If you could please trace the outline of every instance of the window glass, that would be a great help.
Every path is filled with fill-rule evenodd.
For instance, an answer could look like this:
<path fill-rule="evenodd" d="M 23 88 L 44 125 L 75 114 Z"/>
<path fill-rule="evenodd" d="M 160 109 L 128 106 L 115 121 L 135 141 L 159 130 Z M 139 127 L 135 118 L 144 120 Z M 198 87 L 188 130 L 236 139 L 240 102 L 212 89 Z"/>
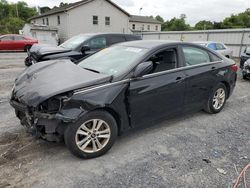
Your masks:
<path fill-rule="evenodd" d="M 211 50 L 216 50 L 217 49 L 215 43 L 210 43 L 209 45 L 208 43 L 208 48 L 213 49 Z"/>
<path fill-rule="evenodd" d="M 14 36 L 14 40 L 23 40 L 25 39 L 21 36 Z"/>
<path fill-rule="evenodd" d="M 144 30 L 144 25 L 142 25 L 142 30 Z"/>
<path fill-rule="evenodd" d="M 150 30 L 150 25 L 149 26 L 148 24 L 147 29 Z"/>
<path fill-rule="evenodd" d="M 153 62 L 153 68 L 151 72 L 149 74 L 160 72 L 173 69 L 177 67 L 177 56 L 176 49 L 166 49 L 168 50 L 164 50 L 154 55 L 147 60 Z"/>
<path fill-rule="evenodd" d="M 132 24 L 132 29 L 135 30 L 135 24 Z"/>
<path fill-rule="evenodd" d="M 106 38 L 104 37 L 96 37 L 98 38 L 91 39 L 88 43 L 87 45 L 91 48 L 89 49 L 98 49 L 105 48 L 106 46 Z"/>
<path fill-rule="evenodd" d="M 50 19 L 46 18 L 46 24 L 49 25 L 49 20 Z"/>
<path fill-rule="evenodd" d="M 113 35 L 109 36 L 109 41 L 110 45 L 117 43 L 124 42 L 126 41 L 124 36 L 118 36 L 120 35 L 115 36 L 117 35 L 111 36 Z"/>
<path fill-rule="evenodd" d="M 93 25 L 98 25 L 98 16 L 93 16 Z"/>
<path fill-rule="evenodd" d="M 82 43 L 88 39 L 90 37 L 87 35 L 78 35 L 76 36 L 71 38 L 60 45 L 60 47 L 62 47 L 68 49 L 74 50 L 79 47 Z"/>
<path fill-rule="evenodd" d="M 210 62 L 210 58 L 208 53 L 204 50 L 197 48 L 193 47 L 189 47 L 186 46 L 182 47 L 182 48 L 184 55 L 185 60 L 187 65 L 194 65 Z"/>
<path fill-rule="evenodd" d="M 148 51 L 147 49 L 131 47 L 116 45 L 118 46 L 113 46 L 102 50 L 96 53 L 85 59 L 78 64 L 79 66 L 88 70 L 93 70 L 96 72 L 100 72 L 100 73 L 109 75 L 118 76 L 123 74 L 135 66 L 135 64 L 138 60 L 140 58 L 144 56 Z"/>
<path fill-rule="evenodd" d="M 110 17 L 105 17 L 105 25 L 110 25 Z"/>
<path fill-rule="evenodd" d="M 246 47 L 245 52 L 245 53 L 250 54 L 250 47 Z"/>
<path fill-rule="evenodd" d="M 45 19 L 43 17 L 42 22 L 43 20 L 43 25 L 45 25 Z"/>
<path fill-rule="evenodd" d="M 58 25 L 60 25 L 60 16 L 58 14 L 57 19 Z"/>
<path fill-rule="evenodd" d="M 155 29 L 157 32 L 158 30 L 158 26 L 156 24 Z"/>
<path fill-rule="evenodd" d="M 224 50 L 225 49 L 224 45 L 220 44 L 221 43 L 216 43 L 216 46 L 217 50 Z"/>
<path fill-rule="evenodd" d="M 4 41 L 8 41 L 13 40 L 13 36 L 4 36 L 6 37 L 2 37 L 1 40 Z"/>

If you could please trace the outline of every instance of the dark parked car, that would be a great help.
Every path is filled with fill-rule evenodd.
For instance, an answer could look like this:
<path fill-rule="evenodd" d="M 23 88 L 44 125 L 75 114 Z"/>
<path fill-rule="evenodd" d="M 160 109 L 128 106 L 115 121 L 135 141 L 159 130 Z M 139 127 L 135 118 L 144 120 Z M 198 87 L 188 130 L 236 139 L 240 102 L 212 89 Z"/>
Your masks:
<path fill-rule="evenodd" d="M 66 41 L 59 46 L 52 46 L 40 44 L 38 45 L 34 45 L 28 52 L 28 56 L 25 60 L 25 66 L 29 66 L 35 63 L 48 60 L 61 59 L 65 59 L 65 58 L 69 59 L 73 62 L 77 62 L 80 59 L 86 56 L 94 53 L 101 49 L 105 48 L 114 44 L 122 42 L 138 40 L 141 40 L 141 36 L 126 34 L 121 34 L 110 33 L 106 34 L 81 34 L 74 37 Z"/>
<path fill-rule="evenodd" d="M 250 59 L 250 46 L 249 46 L 247 47 L 246 47 L 244 51 L 241 55 L 240 60 L 240 68 L 243 68 L 245 62 L 249 59 Z"/>
<path fill-rule="evenodd" d="M 243 79 L 245 79 L 250 78 L 250 59 L 248 59 L 244 64 L 242 70 Z"/>
<path fill-rule="evenodd" d="M 226 58 L 202 46 L 188 43 L 159 41 L 152 41 L 135 41 L 118 44 L 102 50 L 83 60 L 77 65 L 68 60 L 58 60 L 35 64 L 27 69 L 16 79 L 12 94 L 10 104 L 16 109 L 16 116 L 20 119 L 21 123 L 30 129 L 37 136 L 52 141 L 60 140 L 64 137 L 66 145 L 71 152 L 79 157 L 88 158 L 100 156 L 109 150 L 116 140 L 117 135 L 131 128 L 153 124 L 157 121 L 184 113 L 203 109 L 209 113 L 217 113 L 222 110 L 226 101 L 234 90 L 237 77 L 237 67 L 234 61 Z"/>
<path fill-rule="evenodd" d="M 4 35 L 0 36 L 0 51 L 26 51 L 31 48 L 32 45 L 38 43 L 38 40 L 30 37 L 21 35 L 13 34 L 7 34 L 9 35 Z"/>

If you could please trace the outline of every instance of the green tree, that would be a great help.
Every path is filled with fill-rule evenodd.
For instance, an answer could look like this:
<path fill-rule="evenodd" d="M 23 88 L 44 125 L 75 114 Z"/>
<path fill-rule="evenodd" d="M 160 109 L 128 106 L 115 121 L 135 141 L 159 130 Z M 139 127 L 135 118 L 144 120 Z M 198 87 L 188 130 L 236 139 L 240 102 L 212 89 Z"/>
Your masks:
<path fill-rule="evenodd" d="M 186 23 L 186 17 L 183 13 L 180 17 L 181 18 L 175 18 L 175 17 L 170 20 L 171 21 L 166 21 L 162 26 L 162 30 L 167 31 L 182 31 L 191 30 L 191 26 L 190 25 Z"/>
<path fill-rule="evenodd" d="M 206 30 L 213 29 L 214 28 L 214 24 L 210 21 L 202 20 L 204 21 L 198 21 L 200 22 L 196 23 L 194 29 L 197 30 Z"/>
<path fill-rule="evenodd" d="M 158 21 L 164 23 L 164 19 L 159 15 L 158 15 L 154 18 Z"/>

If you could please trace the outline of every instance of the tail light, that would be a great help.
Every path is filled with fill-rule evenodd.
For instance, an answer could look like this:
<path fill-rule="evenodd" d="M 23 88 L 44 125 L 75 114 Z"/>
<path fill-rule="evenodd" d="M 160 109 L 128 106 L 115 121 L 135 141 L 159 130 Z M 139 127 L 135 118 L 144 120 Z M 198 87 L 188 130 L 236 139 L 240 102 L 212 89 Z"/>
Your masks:
<path fill-rule="evenodd" d="M 235 64 L 230 67 L 232 71 L 237 72 L 238 70 L 238 66 Z"/>

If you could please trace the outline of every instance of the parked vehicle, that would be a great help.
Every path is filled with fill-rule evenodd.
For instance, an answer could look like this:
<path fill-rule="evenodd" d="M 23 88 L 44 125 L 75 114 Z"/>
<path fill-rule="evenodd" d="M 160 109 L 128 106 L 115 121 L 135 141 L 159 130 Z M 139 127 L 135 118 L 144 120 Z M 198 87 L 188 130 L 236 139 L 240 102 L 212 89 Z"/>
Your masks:
<path fill-rule="evenodd" d="M 127 41 L 141 40 L 141 36 L 125 34 L 117 34 L 107 33 L 105 34 L 81 34 L 74 37 L 66 41 L 59 46 L 39 45 L 34 45 L 30 51 L 28 52 L 28 56 L 25 61 L 25 66 L 29 66 L 35 63 L 48 60 L 60 59 L 65 58 L 69 59 L 73 62 L 77 62 L 80 59 L 86 56 L 94 53 L 101 49 L 105 48 L 114 44 Z"/>
<path fill-rule="evenodd" d="M 26 51 L 31 48 L 32 45 L 38 43 L 38 40 L 34 39 L 30 37 L 14 34 L 7 34 L 9 35 L 4 35 L 0 36 L 0 51 Z"/>
<path fill-rule="evenodd" d="M 117 136 L 128 129 L 149 124 L 174 116 L 180 116 L 184 113 L 203 109 L 209 113 L 217 113 L 222 110 L 226 101 L 234 90 L 237 77 L 237 67 L 234 61 L 224 57 L 204 47 L 190 43 L 145 40 L 121 43 L 102 50 L 83 60 L 77 65 L 68 60 L 58 60 L 35 64 L 28 68 L 16 79 L 11 98 L 10 103 L 16 110 L 16 115 L 25 126 L 37 136 L 52 141 L 60 140 L 64 137 L 66 145 L 71 152 L 77 156 L 85 158 L 97 157 L 108 151 L 114 143 Z"/>
<path fill-rule="evenodd" d="M 248 59 L 244 64 L 243 69 L 242 67 L 242 71 L 243 79 L 245 79 L 250 78 L 250 59 Z"/>
<path fill-rule="evenodd" d="M 243 68 L 245 62 L 249 59 L 250 59 L 250 46 L 247 46 L 243 52 L 240 57 L 240 68 Z"/>
<path fill-rule="evenodd" d="M 201 45 L 209 48 L 216 51 L 217 52 L 228 58 L 232 58 L 233 54 L 233 50 L 229 49 L 225 44 L 219 42 L 205 41 L 198 41 L 200 42 L 196 42 L 194 43 L 199 44 Z"/>

